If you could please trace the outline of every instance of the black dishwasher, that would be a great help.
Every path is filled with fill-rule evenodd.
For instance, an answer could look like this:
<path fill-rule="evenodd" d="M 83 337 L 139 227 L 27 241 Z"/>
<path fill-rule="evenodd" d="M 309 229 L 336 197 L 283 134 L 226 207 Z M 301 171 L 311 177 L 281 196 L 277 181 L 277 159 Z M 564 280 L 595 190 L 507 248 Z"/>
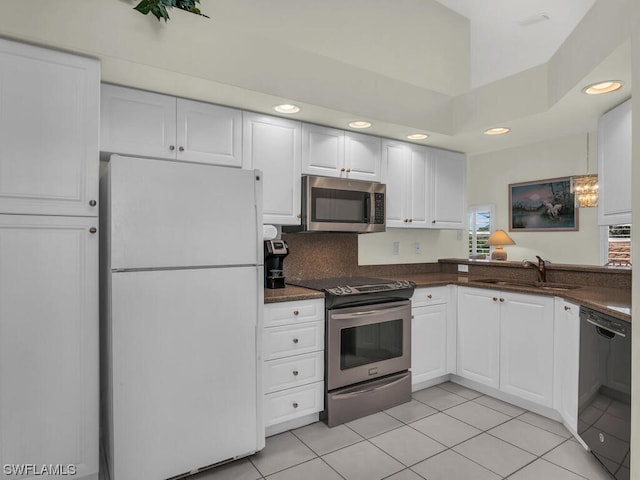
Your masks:
<path fill-rule="evenodd" d="M 596 457 L 617 480 L 629 479 L 631 412 L 631 323 L 613 317 L 586 307 L 580 307 L 580 361 L 578 415 L 578 433 Z"/>

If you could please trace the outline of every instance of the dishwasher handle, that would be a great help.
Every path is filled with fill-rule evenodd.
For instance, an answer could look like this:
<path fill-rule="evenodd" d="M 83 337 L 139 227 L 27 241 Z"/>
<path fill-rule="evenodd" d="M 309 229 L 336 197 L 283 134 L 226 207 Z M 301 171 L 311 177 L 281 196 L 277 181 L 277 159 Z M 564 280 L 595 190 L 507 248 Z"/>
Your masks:
<path fill-rule="evenodd" d="M 595 321 L 590 318 L 584 318 L 587 322 L 595 326 L 598 333 L 602 336 L 606 338 L 611 339 L 616 335 L 620 336 L 624 338 L 626 337 L 625 333 L 613 330 L 607 327 L 602 325 Z"/>

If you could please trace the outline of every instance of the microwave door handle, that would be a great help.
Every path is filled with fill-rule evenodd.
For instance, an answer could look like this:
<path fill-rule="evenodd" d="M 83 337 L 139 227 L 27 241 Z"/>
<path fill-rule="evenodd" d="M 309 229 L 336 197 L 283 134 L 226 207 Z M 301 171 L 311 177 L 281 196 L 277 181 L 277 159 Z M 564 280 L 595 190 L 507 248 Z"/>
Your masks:
<path fill-rule="evenodd" d="M 369 193 L 365 196 L 364 209 L 364 223 L 367 224 L 372 223 L 370 222 L 371 214 L 371 194 Z"/>

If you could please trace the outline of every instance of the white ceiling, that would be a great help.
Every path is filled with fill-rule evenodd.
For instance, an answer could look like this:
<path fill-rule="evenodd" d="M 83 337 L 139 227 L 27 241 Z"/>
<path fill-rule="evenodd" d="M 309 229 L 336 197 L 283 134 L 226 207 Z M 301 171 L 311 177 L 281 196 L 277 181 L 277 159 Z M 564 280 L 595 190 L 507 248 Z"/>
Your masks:
<path fill-rule="evenodd" d="M 419 143 L 471 153 L 481 153 L 595 129 L 598 116 L 630 96 L 631 84 L 627 18 L 637 20 L 638 10 L 632 0 L 379 0 L 270 0 L 217 0 L 208 6 L 217 34 L 241 38 L 230 45 L 226 55 L 209 46 L 211 57 L 222 65 L 213 73 L 218 81 L 268 96 L 249 105 L 236 98 L 238 106 L 268 113 L 277 99 L 303 107 L 296 119 L 343 128 L 353 119 L 367 119 L 375 125 L 365 132 L 405 140 L 408 133 L 427 132 L 430 138 Z M 587 80 L 624 79 L 625 90 L 596 99 L 580 93 Z M 500 125 L 511 127 L 511 133 L 497 138 L 481 134 L 484 129 Z M 527 22 L 538 17 L 545 20 L 533 23 Z"/>
<path fill-rule="evenodd" d="M 469 19 L 470 27 L 470 87 L 475 88 L 495 81 L 549 61 L 553 55 L 596 1 L 594 0 L 572 0 L 568 1 L 544 0 L 436 0 L 441 4 Z"/>

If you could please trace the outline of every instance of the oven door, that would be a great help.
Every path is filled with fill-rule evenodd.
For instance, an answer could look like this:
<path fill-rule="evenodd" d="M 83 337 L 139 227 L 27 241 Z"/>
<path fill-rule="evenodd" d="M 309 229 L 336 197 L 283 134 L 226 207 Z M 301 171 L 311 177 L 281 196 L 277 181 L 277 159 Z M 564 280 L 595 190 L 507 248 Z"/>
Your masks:
<path fill-rule="evenodd" d="M 332 390 L 409 369 L 411 364 L 411 302 L 406 300 L 393 302 L 338 309 L 328 310 L 327 361 L 327 390 Z"/>

